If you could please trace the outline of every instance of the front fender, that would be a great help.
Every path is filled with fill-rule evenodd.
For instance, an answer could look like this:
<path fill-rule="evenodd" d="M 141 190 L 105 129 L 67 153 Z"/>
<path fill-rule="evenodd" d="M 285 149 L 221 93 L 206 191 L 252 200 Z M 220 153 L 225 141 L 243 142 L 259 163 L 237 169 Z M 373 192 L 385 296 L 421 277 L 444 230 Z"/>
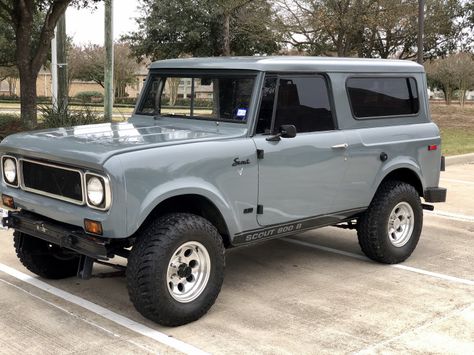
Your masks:
<path fill-rule="evenodd" d="M 213 203 L 220 212 L 227 226 L 228 232 L 232 235 L 242 230 L 253 228 L 256 223 L 255 214 L 246 214 L 242 212 L 247 209 L 256 207 L 258 192 L 258 165 L 254 143 L 249 139 L 242 138 L 233 140 L 223 141 L 204 142 L 193 144 L 185 144 L 146 150 L 129 154 L 123 154 L 119 157 L 122 162 L 126 193 L 126 216 L 127 236 L 134 234 L 157 205 L 171 197 L 191 194 L 200 195 Z M 244 166 L 233 164 L 235 158 L 250 162 Z"/>
<path fill-rule="evenodd" d="M 221 213 L 223 217 L 231 235 L 233 235 L 239 228 L 238 218 L 233 212 L 232 206 L 227 203 L 225 199 L 216 187 L 203 180 L 189 177 L 184 177 L 179 179 L 161 184 L 150 191 L 145 200 L 143 200 L 138 210 L 127 212 L 128 222 L 128 234 L 131 235 L 139 228 L 154 209 L 162 202 L 170 198 L 185 195 L 198 195 L 204 197 L 214 204 Z"/>

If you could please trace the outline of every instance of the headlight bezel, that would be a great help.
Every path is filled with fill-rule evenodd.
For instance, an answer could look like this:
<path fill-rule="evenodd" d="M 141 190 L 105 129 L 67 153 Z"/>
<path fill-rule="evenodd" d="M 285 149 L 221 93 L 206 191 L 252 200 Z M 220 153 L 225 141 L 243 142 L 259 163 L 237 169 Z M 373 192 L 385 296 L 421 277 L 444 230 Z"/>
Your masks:
<path fill-rule="evenodd" d="M 18 160 L 16 157 L 9 155 L 3 155 L 1 161 L 1 166 L 3 182 L 10 187 L 19 188 L 19 167 Z M 15 168 L 15 178 L 13 182 L 9 182 L 7 178 L 6 179 L 5 168 L 5 164 L 6 160 L 10 160 L 13 161 Z"/>
<path fill-rule="evenodd" d="M 110 179 L 106 176 L 90 172 L 84 172 L 84 195 L 87 206 L 93 209 L 104 211 L 108 210 L 110 208 L 112 199 L 111 192 L 110 183 Z M 104 192 L 104 196 L 102 201 L 99 205 L 95 205 L 91 200 L 90 201 L 88 188 L 89 182 L 93 178 L 97 178 L 102 185 Z"/>

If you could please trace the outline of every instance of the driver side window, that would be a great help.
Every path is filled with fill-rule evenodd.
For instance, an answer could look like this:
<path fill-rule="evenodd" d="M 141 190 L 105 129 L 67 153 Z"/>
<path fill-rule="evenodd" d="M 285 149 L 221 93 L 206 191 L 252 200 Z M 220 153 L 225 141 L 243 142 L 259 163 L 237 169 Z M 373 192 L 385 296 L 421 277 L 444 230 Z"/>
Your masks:
<path fill-rule="evenodd" d="M 270 77 L 265 79 L 259 113 L 256 133 L 270 134 L 278 132 L 280 126 L 285 125 L 294 125 L 299 133 L 332 130 L 336 128 L 333 119 L 326 80 L 322 75 L 314 75 L 312 76 L 294 76 Z M 274 104 L 275 96 L 277 96 L 277 105 Z"/>

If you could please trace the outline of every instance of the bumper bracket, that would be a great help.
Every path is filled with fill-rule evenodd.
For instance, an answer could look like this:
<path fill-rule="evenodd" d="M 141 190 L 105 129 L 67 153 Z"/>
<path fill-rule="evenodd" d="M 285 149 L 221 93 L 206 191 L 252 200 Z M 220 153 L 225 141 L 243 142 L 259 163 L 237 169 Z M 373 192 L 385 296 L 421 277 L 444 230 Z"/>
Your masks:
<path fill-rule="evenodd" d="M 9 212 L 8 216 L 3 218 L 3 225 L 21 232 L 60 246 L 66 248 L 93 259 L 105 260 L 109 260 L 106 240 L 100 239 L 86 234 L 82 229 L 75 226 L 66 225 L 56 221 L 45 218 L 35 214 L 23 211 L 16 211 L 14 212 Z"/>

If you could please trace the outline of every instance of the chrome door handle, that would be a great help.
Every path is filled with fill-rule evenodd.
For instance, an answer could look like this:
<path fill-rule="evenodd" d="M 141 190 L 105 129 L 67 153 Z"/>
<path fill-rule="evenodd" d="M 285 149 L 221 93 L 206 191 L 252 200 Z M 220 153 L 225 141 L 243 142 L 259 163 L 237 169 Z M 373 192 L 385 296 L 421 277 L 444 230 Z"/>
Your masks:
<path fill-rule="evenodd" d="M 334 149 L 346 149 L 348 148 L 348 144 L 346 143 L 343 144 L 335 145 L 330 148 Z"/>

